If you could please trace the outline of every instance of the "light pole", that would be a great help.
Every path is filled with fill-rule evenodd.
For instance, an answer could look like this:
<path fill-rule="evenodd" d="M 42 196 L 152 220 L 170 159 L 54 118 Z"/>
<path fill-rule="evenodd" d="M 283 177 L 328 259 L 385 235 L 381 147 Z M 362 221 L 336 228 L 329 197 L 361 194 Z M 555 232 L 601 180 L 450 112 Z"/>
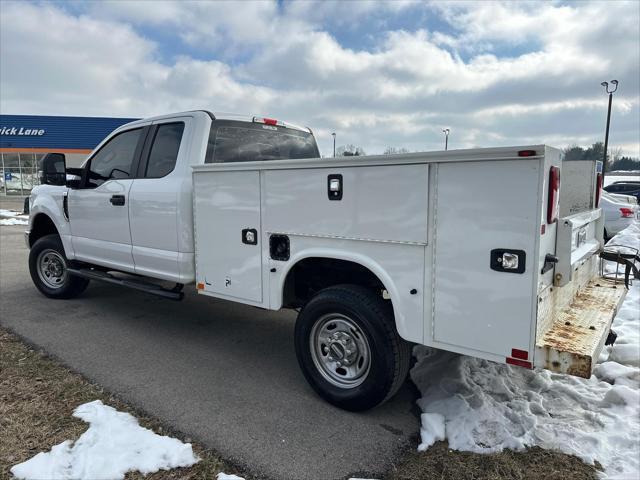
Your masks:
<path fill-rule="evenodd" d="M 446 128 L 442 130 L 445 135 L 445 151 L 449 150 L 448 149 L 448 138 L 450 131 L 450 129 L 448 128 Z"/>
<path fill-rule="evenodd" d="M 602 178 L 604 182 L 604 180 L 606 169 L 607 155 L 609 134 L 610 122 L 612 103 L 612 99 L 613 93 L 617 90 L 619 81 L 615 80 L 611 80 L 611 84 L 614 86 L 613 90 L 609 90 L 609 83 L 605 81 L 600 84 L 605 88 L 608 98 L 608 109 L 606 126 L 604 148 L 604 153 L 602 169 Z"/>
<path fill-rule="evenodd" d="M 333 136 L 333 156 L 335 159 L 336 153 L 336 133 L 334 132 L 330 134 Z"/>

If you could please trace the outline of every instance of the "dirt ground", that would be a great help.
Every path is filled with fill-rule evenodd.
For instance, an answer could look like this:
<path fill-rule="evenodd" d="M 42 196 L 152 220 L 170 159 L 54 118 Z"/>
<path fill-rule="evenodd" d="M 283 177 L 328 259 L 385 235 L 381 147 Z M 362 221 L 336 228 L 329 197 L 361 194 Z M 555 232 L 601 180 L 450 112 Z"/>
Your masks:
<path fill-rule="evenodd" d="M 77 439 L 87 428 L 88 424 L 71 415 L 74 409 L 81 404 L 98 399 L 119 410 L 133 414 L 142 426 L 163 435 L 168 435 L 187 442 L 192 441 L 186 436 L 168 429 L 155 419 L 121 401 L 77 374 L 72 372 L 54 360 L 22 343 L 17 337 L 0 328 L 0 433 L 0 478 L 10 478 L 9 468 L 30 458 L 41 451 L 49 451 L 51 447 L 68 439 Z M 146 476 L 136 473 L 127 473 L 126 480 L 141 479 L 171 479 L 198 480 L 213 479 L 218 472 L 244 474 L 226 462 L 213 452 L 202 448 L 194 443 L 194 452 L 202 460 L 191 468 L 180 468 L 169 471 L 162 471 Z"/>
<path fill-rule="evenodd" d="M 78 438 L 88 425 L 70 414 L 80 404 L 98 399 L 120 410 L 132 413 L 143 426 L 163 435 L 168 435 L 193 444 L 196 453 L 202 460 L 192 467 L 159 472 L 145 477 L 136 473 L 128 473 L 126 479 L 213 479 L 218 472 L 234 473 L 249 479 L 264 478 L 256 472 L 244 472 L 215 453 L 200 446 L 185 435 L 167 428 L 154 418 L 124 402 L 78 375 L 44 353 L 33 349 L 5 330 L 0 329 L 0 433 L 0 478 L 10 477 L 9 468 L 65 440 Z M 481 480 L 559 479 L 566 480 L 597 479 L 597 470 L 574 457 L 562 453 L 533 448 L 523 452 L 506 451 L 498 454 L 484 455 L 449 450 L 446 442 L 438 442 L 426 452 L 408 452 L 407 456 L 387 473 L 383 480 Z"/>

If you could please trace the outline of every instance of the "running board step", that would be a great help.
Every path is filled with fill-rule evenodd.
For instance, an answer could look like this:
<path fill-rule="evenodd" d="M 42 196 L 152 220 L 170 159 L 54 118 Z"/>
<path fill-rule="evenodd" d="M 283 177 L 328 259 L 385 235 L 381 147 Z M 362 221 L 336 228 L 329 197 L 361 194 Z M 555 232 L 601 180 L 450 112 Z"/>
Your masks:
<path fill-rule="evenodd" d="M 97 280 L 137 290 L 172 300 L 179 301 L 183 299 L 185 293 L 181 292 L 183 285 L 178 283 L 173 289 L 167 289 L 159 286 L 152 283 L 128 279 L 123 279 L 115 277 L 106 272 L 99 271 L 88 269 L 84 269 L 68 268 L 68 273 L 72 275 L 92 280 Z"/>

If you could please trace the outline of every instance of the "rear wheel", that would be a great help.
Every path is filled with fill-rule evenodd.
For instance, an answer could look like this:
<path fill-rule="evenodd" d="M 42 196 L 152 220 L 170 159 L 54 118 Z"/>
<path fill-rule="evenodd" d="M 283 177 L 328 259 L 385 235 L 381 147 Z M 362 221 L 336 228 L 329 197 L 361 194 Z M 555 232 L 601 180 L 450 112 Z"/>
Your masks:
<path fill-rule="evenodd" d="M 411 345 L 399 337 L 396 331 L 391 305 L 383 300 L 373 292 L 355 285 L 342 285 L 322 290 L 308 302 L 298 317 L 295 330 L 295 343 L 298 360 L 306 379 L 320 396 L 338 407 L 354 411 L 366 410 L 384 402 L 393 396 L 405 380 L 411 357 Z"/>
<path fill-rule="evenodd" d="M 29 267 L 32 280 L 39 291 L 49 298 L 64 299 L 72 298 L 82 293 L 88 285 L 89 280 L 68 274 L 68 263 L 60 237 L 54 234 L 50 234 L 38 239 L 31 248 L 29 255 Z"/>

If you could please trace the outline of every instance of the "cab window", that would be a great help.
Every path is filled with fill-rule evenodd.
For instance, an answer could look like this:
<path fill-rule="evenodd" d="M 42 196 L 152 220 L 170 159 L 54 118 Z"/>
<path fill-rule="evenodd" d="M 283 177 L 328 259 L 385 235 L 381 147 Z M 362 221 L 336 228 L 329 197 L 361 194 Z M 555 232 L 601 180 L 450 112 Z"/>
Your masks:
<path fill-rule="evenodd" d="M 175 167 L 178 155 L 180 145 L 184 129 L 184 122 L 178 122 L 174 123 L 166 123 L 158 126 L 150 152 L 146 168 L 145 178 L 158 178 L 163 177 L 170 173 Z"/>
<path fill-rule="evenodd" d="M 96 187 L 108 180 L 113 179 L 124 179 L 132 177 L 132 169 L 136 151 L 143 130 L 139 128 L 120 133 L 107 142 L 91 159 L 89 165 L 87 182 L 89 187 Z"/>

